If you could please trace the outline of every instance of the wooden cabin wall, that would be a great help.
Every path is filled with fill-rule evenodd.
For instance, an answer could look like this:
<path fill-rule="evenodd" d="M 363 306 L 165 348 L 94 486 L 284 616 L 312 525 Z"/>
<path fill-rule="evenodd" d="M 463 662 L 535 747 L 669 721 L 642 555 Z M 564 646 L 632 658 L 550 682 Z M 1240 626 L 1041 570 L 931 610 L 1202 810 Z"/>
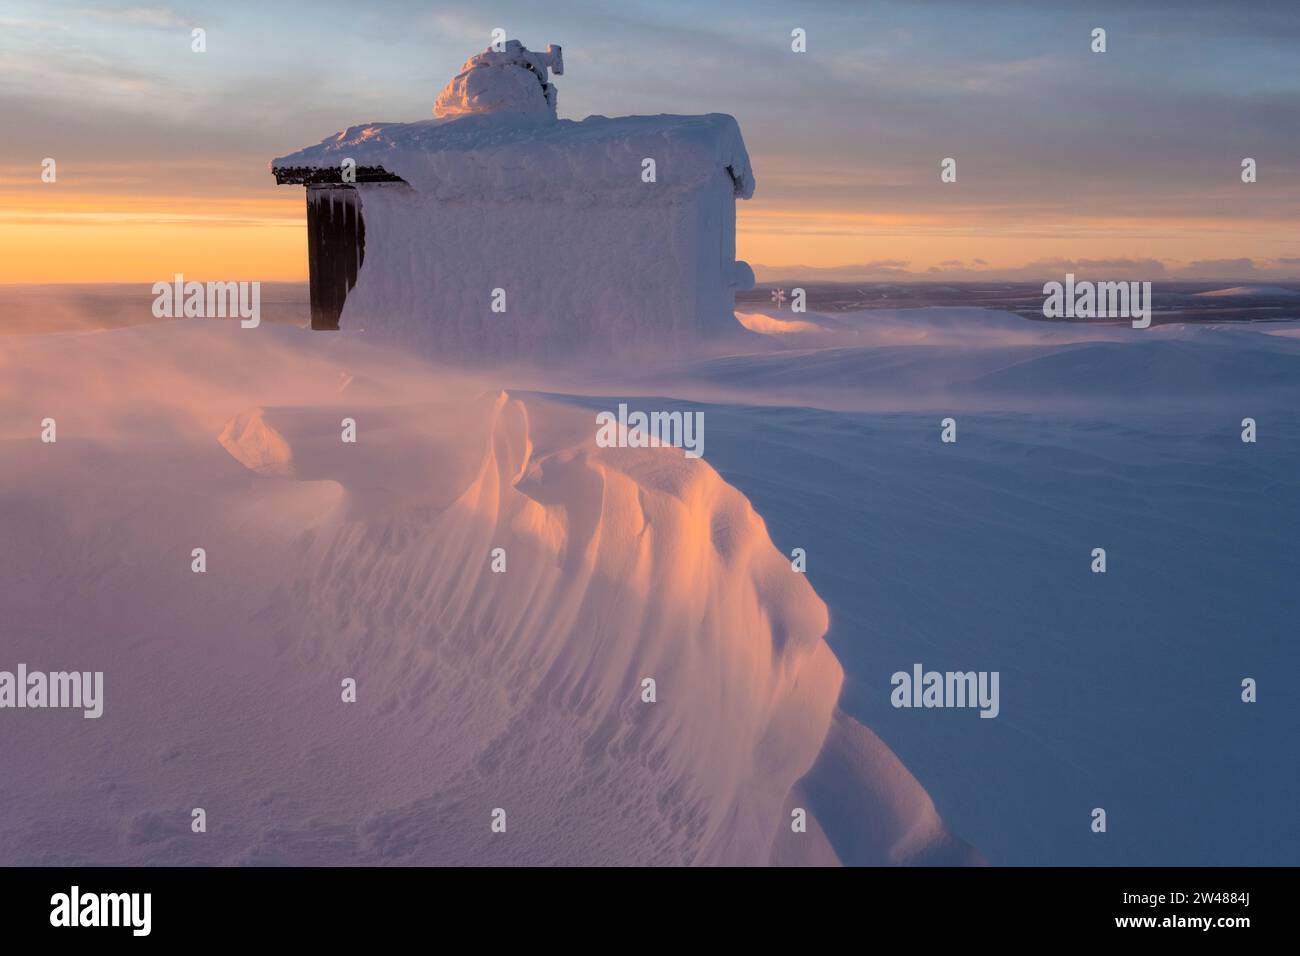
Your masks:
<path fill-rule="evenodd" d="M 313 184 L 307 186 L 307 215 L 311 316 L 311 327 L 315 330 L 337 330 L 347 294 L 355 285 L 364 257 L 365 235 L 359 194 L 353 185 Z"/>

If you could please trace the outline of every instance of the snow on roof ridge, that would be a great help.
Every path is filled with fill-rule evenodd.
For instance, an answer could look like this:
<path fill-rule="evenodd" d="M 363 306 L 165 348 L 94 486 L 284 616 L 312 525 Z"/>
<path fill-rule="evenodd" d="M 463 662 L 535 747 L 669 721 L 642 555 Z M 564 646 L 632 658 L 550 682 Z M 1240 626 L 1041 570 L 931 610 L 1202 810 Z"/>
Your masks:
<path fill-rule="evenodd" d="M 498 48 L 494 46 L 469 58 L 458 74 L 449 81 L 437 98 L 433 111 L 436 117 L 445 118 L 484 114 L 556 120 L 556 87 L 549 81 L 548 71 L 563 75 L 562 49 L 552 43 L 546 53 L 531 52 L 518 40 L 508 40 Z"/>
<path fill-rule="evenodd" d="M 393 175 L 434 198 L 538 198 L 555 193 L 586 194 L 594 190 L 620 192 L 628 202 L 651 201 L 655 195 L 690 190 L 714 181 L 725 169 L 737 197 L 749 199 L 755 190 L 752 168 L 736 119 L 728 114 L 633 116 L 610 118 L 595 114 L 581 121 L 557 119 L 556 92 L 548 73 L 563 74 L 562 48 L 552 44 L 545 53 L 534 53 L 512 39 L 470 57 L 436 99 L 434 119 L 408 123 L 370 123 L 354 125 L 313 145 L 273 160 L 270 167 L 280 182 L 316 182 L 314 171 L 338 170 L 347 158 L 358 167 Z M 656 160 L 655 191 L 641 178 L 645 159 Z"/>
<path fill-rule="evenodd" d="M 687 190 L 707 183 L 722 169 L 730 175 L 736 197 L 751 198 L 756 183 L 737 120 L 728 114 L 628 116 L 611 118 L 595 114 L 582 120 L 533 120 L 487 113 L 438 118 L 410 123 L 370 123 L 354 125 L 311 146 L 271 161 L 272 168 L 336 168 L 348 157 L 361 166 L 381 166 L 421 191 L 448 199 L 480 194 L 502 199 L 570 190 L 649 190 L 640 178 L 643 158 L 656 159 L 658 187 Z"/>

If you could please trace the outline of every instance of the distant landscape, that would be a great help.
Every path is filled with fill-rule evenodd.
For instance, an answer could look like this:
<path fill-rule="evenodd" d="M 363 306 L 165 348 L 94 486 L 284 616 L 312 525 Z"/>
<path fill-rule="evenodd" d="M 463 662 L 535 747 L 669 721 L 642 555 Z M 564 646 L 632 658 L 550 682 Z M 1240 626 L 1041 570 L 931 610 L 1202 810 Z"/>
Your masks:
<path fill-rule="evenodd" d="M 780 289 L 787 294 L 777 312 L 790 313 L 790 293 L 795 287 L 805 288 L 809 312 L 838 313 L 868 310 L 937 307 L 974 307 L 1014 313 L 1028 319 L 1042 321 L 1043 284 L 1032 282 L 945 283 L 920 282 L 808 283 L 793 280 L 764 284 L 736 295 L 736 309 L 743 312 L 774 308 L 773 294 Z M 35 333 L 96 328 L 119 328 L 153 321 L 151 286 L 141 283 L 96 284 L 0 285 L 0 334 Z M 1292 321 L 1300 318 L 1300 283 L 1252 285 L 1227 280 L 1219 282 L 1170 281 L 1153 284 L 1154 309 L 1153 324 Z M 306 325 L 309 321 L 308 287 L 306 282 L 262 283 L 262 322 Z"/>
<path fill-rule="evenodd" d="M 1011 312 L 1030 319 L 1044 320 L 1042 310 L 1044 296 L 1041 282 L 934 283 L 928 282 L 819 283 L 805 284 L 793 279 L 784 282 L 764 283 L 753 290 L 737 293 L 737 310 L 772 308 L 774 289 L 787 292 L 786 310 L 790 290 L 797 286 L 806 289 L 808 311 L 829 312 L 932 307 L 978 307 Z M 1152 283 L 1154 306 L 1153 323 L 1286 321 L 1300 318 L 1300 283 L 1255 285 L 1225 279 L 1221 281 L 1175 281 Z"/>

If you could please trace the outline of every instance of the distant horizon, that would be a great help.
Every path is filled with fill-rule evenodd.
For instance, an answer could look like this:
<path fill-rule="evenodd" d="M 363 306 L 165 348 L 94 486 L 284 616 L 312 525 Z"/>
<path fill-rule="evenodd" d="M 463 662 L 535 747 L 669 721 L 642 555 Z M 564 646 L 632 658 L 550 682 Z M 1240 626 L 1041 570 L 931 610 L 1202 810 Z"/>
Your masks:
<path fill-rule="evenodd" d="M 758 286 L 774 285 L 790 281 L 801 281 L 819 285 L 981 285 L 994 283 L 1032 286 L 1049 281 L 1059 281 L 1064 273 L 1054 273 L 1031 277 L 995 275 L 956 278 L 943 275 L 914 274 L 902 277 L 838 278 L 824 278 L 814 274 L 819 270 L 803 272 L 797 271 L 783 272 L 772 271 L 755 279 Z M 1165 275 L 1150 280 L 1154 286 L 1178 284 L 1211 286 L 1229 284 L 1236 286 L 1265 287 L 1300 286 L 1300 275 L 1291 277 L 1253 276 L 1247 277 L 1215 276 L 1210 277 Z M 56 289 L 77 287 L 94 288 L 116 287 L 135 288 L 150 286 L 161 279 L 140 280 L 90 281 L 79 280 L 34 282 L 14 280 L 0 280 L 0 288 Z M 263 286 L 308 286 L 308 278 L 297 279 L 258 279 Z M 1086 269 L 1073 273 L 1079 278 L 1131 280 L 1131 275 L 1110 276 Z M 227 281 L 240 277 L 217 277 L 200 273 L 185 276 L 187 281 Z M 756 270 L 769 267 L 754 266 Z"/>

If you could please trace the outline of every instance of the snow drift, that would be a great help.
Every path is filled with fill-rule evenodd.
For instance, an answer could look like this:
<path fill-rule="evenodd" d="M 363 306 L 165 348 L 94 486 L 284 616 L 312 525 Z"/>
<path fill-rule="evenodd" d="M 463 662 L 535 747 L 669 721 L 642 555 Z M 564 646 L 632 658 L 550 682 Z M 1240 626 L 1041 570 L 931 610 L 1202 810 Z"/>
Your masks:
<path fill-rule="evenodd" d="M 762 517 L 708 465 L 669 449 L 597 449 L 589 413 L 498 391 L 338 337 L 264 326 L 255 333 L 200 319 L 112 332 L 15 338 L 3 387 L 1 515 L 11 545 L 0 554 L 6 657 L 34 665 L 105 671 L 105 715 L 95 722 L 30 711 L 5 714 L 14 731 L 0 736 L 0 766 L 25 768 L 4 776 L 0 863 L 904 863 L 979 859 L 944 827 L 925 792 L 874 735 L 835 712 L 843 672 L 824 641 L 827 608 L 769 539 Z M 59 420 L 58 443 L 41 444 L 28 425 L 48 415 Z M 810 810 L 809 833 L 791 832 L 793 808 Z M 193 807 L 206 809 L 208 833 L 190 832 Z M 340 441 L 342 418 L 357 420 L 357 444 Z M 207 572 L 191 572 L 194 547 L 206 549 Z M 342 702 L 343 679 L 356 680 L 357 703 Z M 491 832 L 491 813 L 505 810 L 508 832 Z M 644 678 L 656 681 L 656 702 L 641 700 Z M 495 548 L 504 549 L 505 574 L 491 570 Z"/>

